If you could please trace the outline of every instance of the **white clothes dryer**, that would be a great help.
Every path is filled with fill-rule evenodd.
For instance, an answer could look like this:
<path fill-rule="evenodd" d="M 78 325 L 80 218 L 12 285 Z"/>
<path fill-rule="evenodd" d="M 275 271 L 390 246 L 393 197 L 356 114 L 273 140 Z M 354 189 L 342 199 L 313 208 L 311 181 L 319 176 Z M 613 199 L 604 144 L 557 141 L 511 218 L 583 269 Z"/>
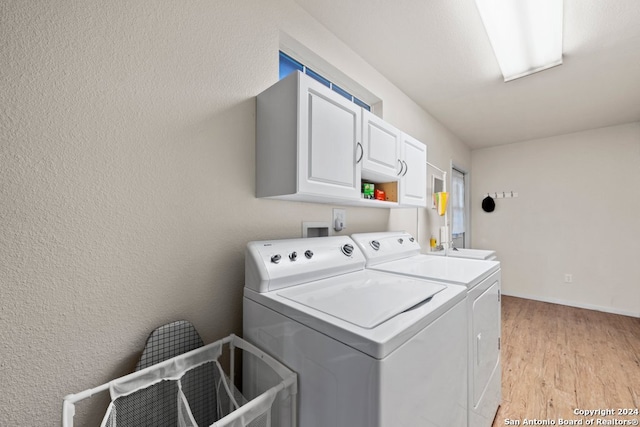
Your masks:
<path fill-rule="evenodd" d="M 501 378 L 500 347 L 501 319 L 500 294 L 501 276 L 500 263 L 496 261 L 476 260 L 444 256 L 421 255 L 419 243 L 409 234 L 404 232 L 358 233 L 351 236 L 367 257 L 366 267 L 370 269 L 430 280 L 446 284 L 461 285 L 467 287 L 468 343 L 468 423 L 469 427 L 491 427 L 501 400 Z"/>
<path fill-rule="evenodd" d="M 298 373 L 298 425 L 306 427 L 399 427 L 432 426 L 446 427 L 467 425 L 466 288 L 365 269 L 365 257 L 347 235 L 315 238 L 250 242 L 246 251 L 243 326 L 244 338 L 273 356 Z M 255 380 L 245 378 L 245 384 Z"/>

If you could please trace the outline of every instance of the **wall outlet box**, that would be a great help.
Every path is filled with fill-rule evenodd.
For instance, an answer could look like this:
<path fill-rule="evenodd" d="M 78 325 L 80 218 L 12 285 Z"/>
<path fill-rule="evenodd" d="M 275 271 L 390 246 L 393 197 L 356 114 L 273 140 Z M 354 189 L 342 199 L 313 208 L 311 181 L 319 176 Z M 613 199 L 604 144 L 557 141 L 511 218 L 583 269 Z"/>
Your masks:
<path fill-rule="evenodd" d="M 331 235 L 331 228 L 329 222 L 302 222 L 302 238 L 315 237 L 325 237 Z"/>

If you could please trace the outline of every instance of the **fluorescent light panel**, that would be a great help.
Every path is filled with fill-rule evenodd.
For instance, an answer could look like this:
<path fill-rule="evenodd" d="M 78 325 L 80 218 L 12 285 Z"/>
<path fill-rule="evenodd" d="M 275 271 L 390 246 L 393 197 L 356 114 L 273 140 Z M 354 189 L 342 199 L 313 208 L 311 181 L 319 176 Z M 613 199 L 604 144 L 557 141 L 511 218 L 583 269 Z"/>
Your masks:
<path fill-rule="evenodd" d="M 562 38 L 563 0 L 475 0 L 503 75 L 505 82 L 562 64 Z"/>

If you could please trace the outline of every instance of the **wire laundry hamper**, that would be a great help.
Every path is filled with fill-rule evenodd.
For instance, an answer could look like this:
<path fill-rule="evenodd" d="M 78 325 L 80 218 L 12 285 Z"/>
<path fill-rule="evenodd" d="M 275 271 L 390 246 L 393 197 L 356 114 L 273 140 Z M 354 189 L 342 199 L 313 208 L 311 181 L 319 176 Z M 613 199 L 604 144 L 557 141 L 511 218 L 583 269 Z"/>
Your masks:
<path fill-rule="evenodd" d="M 155 396 L 162 396 L 163 401 L 171 401 L 177 408 L 170 423 L 178 427 L 271 427 L 273 414 L 277 424 L 296 426 L 297 375 L 286 367 L 256 347 L 233 334 L 223 339 L 137 371 L 94 388 L 66 396 L 63 403 L 62 427 L 72 427 L 76 403 L 109 389 L 111 400 L 100 427 L 134 427 L 167 425 L 167 419 L 159 420 L 158 417 L 166 417 L 154 401 Z M 193 402 L 193 397 L 184 392 L 183 386 L 192 374 L 211 375 L 211 386 L 198 397 L 205 400 L 210 409 L 205 418 L 200 413 L 197 421 L 192 410 L 192 403 L 201 406 L 203 402 Z M 272 378 L 270 384 L 266 385 L 263 380 L 259 387 L 248 387 L 244 394 L 234 387 L 234 380 L 237 373 L 235 367 L 235 349 L 242 350 L 243 364 L 249 364 L 251 368 L 248 373 L 254 375 L 258 366 L 260 378 Z M 229 375 L 227 376 L 218 360 L 223 352 L 223 348 L 229 348 Z M 147 403 L 148 408 L 142 410 L 139 405 L 141 400 Z M 135 400 L 137 405 L 127 405 L 129 399 Z"/>

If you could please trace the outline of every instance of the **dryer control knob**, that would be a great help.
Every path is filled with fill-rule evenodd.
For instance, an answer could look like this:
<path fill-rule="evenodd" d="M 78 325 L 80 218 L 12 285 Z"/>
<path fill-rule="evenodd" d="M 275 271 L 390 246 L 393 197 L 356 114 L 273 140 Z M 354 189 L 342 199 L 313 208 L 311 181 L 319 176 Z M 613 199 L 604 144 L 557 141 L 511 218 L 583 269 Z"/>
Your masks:
<path fill-rule="evenodd" d="M 404 239 L 400 238 L 399 237 L 398 241 L 401 245 L 402 244 L 404 243 Z"/>
<path fill-rule="evenodd" d="M 372 240 L 370 243 L 371 247 L 375 250 L 378 251 L 380 248 L 380 242 L 376 240 Z"/>
<path fill-rule="evenodd" d="M 271 262 L 276 264 L 280 262 L 281 258 L 281 255 L 277 254 L 271 257 Z"/>
<path fill-rule="evenodd" d="M 297 259 L 297 251 L 296 253 L 295 251 L 290 254 L 289 255 L 289 259 L 292 261 L 296 261 Z"/>
<path fill-rule="evenodd" d="M 342 246 L 341 249 L 344 255 L 349 256 L 351 256 L 354 250 L 354 249 L 353 245 L 349 244 L 346 244 Z"/>
<path fill-rule="evenodd" d="M 305 252 L 305 256 L 307 259 L 311 259 L 313 256 L 314 255 L 312 251 L 310 250 L 306 250 Z"/>
<path fill-rule="evenodd" d="M 410 237 L 409 241 L 410 239 L 410 243 L 411 241 L 412 243 L 416 240 L 415 239 L 414 237 Z"/>

